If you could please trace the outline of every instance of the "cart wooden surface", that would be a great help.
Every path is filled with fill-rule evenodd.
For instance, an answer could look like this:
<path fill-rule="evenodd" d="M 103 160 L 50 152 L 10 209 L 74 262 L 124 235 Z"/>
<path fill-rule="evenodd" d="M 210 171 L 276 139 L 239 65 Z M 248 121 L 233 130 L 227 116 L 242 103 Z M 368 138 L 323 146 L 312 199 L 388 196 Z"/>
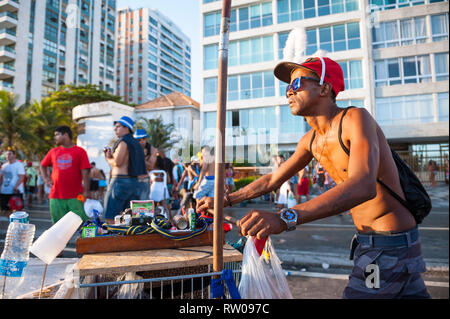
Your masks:
<path fill-rule="evenodd" d="M 116 252 L 87 254 L 82 257 L 73 270 L 77 271 L 79 276 L 84 276 L 114 274 L 132 272 L 163 270 L 209 265 L 213 263 L 213 246 L 198 246 L 196 247 L 189 247 L 169 249 L 146 250 L 136 251 Z M 226 243 L 223 248 L 223 262 L 238 262 L 242 261 L 242 254 L 238 251 Z"/>

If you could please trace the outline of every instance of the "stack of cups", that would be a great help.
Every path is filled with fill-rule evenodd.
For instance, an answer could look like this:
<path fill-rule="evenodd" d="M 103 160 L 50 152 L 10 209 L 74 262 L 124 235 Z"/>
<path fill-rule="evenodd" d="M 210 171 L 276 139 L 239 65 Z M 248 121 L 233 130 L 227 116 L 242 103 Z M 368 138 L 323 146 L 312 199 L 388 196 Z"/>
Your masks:
<path fill-rule="evenodd" d="M 82 222 L 82 218 L 73 212 L 69 212 L 50 228 L 42 233 L 42 234 L 33 244 L 30 251 L 37 257 L 41 259 L 46 265 L 50 264 L 65 247 Z"/>

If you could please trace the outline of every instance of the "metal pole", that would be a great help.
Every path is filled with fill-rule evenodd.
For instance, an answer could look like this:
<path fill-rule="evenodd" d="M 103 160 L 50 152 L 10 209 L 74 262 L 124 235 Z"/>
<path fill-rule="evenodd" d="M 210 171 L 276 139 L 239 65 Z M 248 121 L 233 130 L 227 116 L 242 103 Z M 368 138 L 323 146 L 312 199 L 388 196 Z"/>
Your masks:
<path fill-rule="evenodd" d="M 224 240 L 223 221 L 224 181 L 225 140 L 226 100 L 227 102 L 227 80 L 229 29 L 231 0 L 222 0 L 222 15 L 220 32 L 219 53 L 218 93 L 218 98 L 215 153 L 215 179 L 214 202 L 214 217 L 213 240 L 213 272 L 221 272 L 223 268 L 223 244 Z"/>

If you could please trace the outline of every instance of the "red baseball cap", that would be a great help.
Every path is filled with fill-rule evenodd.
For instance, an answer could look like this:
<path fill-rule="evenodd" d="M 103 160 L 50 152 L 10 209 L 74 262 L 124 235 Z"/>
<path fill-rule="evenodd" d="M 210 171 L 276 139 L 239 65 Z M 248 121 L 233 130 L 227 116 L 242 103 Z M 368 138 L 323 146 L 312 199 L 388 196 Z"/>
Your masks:
<path fill-rule="evenodd" d="M 336 96 L 340 92 L 345 90 L 343 71 L 338 63 L 326 57 L 313 57 L 306 59 L 304 63 L 299 64 L 291 62 L 281 62 L 274 68 L 274 75 L 280 80 L 289 84 L 291 80 L 291 75 L 294 70 L 298 68 L 304 68 L 314 72 L 320 77 L 320 84 L 329 83 L 332 85 L 332 89 Z"/>

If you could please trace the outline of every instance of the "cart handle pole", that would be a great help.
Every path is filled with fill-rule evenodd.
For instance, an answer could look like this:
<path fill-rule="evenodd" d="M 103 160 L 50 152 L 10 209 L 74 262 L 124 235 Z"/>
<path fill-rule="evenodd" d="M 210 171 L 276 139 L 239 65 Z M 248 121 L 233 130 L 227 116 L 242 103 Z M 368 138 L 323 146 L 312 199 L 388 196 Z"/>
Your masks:
<path fill-rule="evenodd" d="M 214 213 L 213 244 L 213 268 L 214 272 L 219 272 L 223 270 L 223 243 L 224 239 L 223 222 L 224 177 L 225 143 L 225 127 L 226 113 L 227 91 L 227 80 L 229 31 L 230 19 L 230 14 L 231 0 L 222 0 L 222 13 L 220 33 L 219 52 L 218 90 L 218 100 L 216 128 L 215 159 L 215 178 L 214 201 Z"/>

